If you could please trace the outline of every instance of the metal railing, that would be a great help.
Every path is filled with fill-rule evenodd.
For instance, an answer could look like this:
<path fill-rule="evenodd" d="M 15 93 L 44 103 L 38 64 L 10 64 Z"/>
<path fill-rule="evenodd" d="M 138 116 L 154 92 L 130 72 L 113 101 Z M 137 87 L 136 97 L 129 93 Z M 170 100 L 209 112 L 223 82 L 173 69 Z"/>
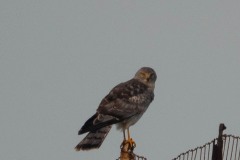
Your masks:
<path fill-rule="evenodd" d="M 238 136 L 223 134 L 223 132 L 226 128 L 224 124 L 223 123 L 219 125 L 219 132 L 218 137 L 208 142 L 201 146 L 189 150 L 178 155 L 176 158 L 172 159 L 173 160 L 240 160 L 240 137 Z M 129 147 L 131 146 L 127 143 L 121 146 L 121 148 L 120 157 L 115 160 L 148 160 L 145 157 L 137 155 L 133 153 L 134 147 Z"/>
<path fill-rule="evenodd" d="M 227 129 L 226 128 L 224 124 L 220 124 L 219 129 L 219 133 L 218 138 L 216 138 L 209 142 L 203 145 L 187 151 L 180 154 L 175 158 L 172 160 L 240 160 L 240 137 L 238 136 L 223 134 L 223 130 Z"/>

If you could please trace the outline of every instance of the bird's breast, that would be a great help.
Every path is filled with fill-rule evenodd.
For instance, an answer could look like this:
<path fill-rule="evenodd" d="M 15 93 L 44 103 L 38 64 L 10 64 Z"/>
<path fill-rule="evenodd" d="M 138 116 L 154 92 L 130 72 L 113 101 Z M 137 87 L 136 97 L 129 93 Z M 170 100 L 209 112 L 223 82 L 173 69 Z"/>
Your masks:
<path fill-rule="evenodd" d="M 138 114 L 134 116 L 121 122 L 117 124 L 115 125 L 117 125 L 117 129 L 124 130 L 135 124 L 141 117 L 143 114 Z"/>

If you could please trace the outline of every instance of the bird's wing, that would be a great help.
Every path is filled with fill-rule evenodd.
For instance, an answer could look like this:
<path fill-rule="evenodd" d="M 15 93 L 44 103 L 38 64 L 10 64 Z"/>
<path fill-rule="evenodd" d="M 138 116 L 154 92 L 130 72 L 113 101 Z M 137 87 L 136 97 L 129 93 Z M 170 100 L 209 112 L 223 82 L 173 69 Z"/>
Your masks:
<path fill-rule="evenodd" d="M 147 86 L 144 84 L 138 81 L 138 80 L 133 79 L 126 82 L 120 84 L 113 88 L 110 92 L 101 102 L 97 110 L 97 113 L 87 120 L 79 132 L 79 134 L 82 134 L 90 131 L 91 132 L 95 132 L 99 129 L 112 124 L 118 123 L 135 115 L 138 114 L 142 113 L 144 108 L 143 106 L 148 106 L 153 99 L 153 93 L 151 94 L 147 93 Z"/>
<path fill-rule="evenodd" d="M 146 102 L 146 99 L 145 94 L 147 91 L 147 86 L 144 84 L 138 81 L 138 80 L 133 79 L 131 80 L 120 84 L 113 88 L 110 92 L 101 102 L 97 111 L 98 113 L 115 117 L 120 120 L 128 118 L 138 113 L 139 112 L 138 107 Z"/>

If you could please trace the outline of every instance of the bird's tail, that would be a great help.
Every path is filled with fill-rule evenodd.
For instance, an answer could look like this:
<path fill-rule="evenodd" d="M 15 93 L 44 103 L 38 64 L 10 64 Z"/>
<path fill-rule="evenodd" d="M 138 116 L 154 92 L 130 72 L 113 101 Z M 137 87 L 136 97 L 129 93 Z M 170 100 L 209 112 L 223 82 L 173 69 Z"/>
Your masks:
<path fill-rule="evenodd" d="M 76 151 L 85 150 L 95 149 L 100 147 L 103 142 L 105 138 L 109 132 L 112 126 L 113 125 L 109 125 L 109 126 L 104 127 L 94 132 L 89 132 L 87 135 L 75 148 Z"/>

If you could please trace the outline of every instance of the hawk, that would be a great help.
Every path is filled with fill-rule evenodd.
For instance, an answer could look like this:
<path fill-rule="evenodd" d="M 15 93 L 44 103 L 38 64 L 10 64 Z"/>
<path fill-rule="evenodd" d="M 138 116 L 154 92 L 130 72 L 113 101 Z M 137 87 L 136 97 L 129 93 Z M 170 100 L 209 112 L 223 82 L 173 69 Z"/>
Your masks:
<path fill-rule="evenodd" d="M 92 117 L 88 119 L 78 132 L 78 135 L 80 135 L 88 132 L 87 136 L 74 148 L 78 151 L 83 150 L 87 150 L 99 148 L 110 130 L 113 124 L 117 124 L 117 129 L 121 129 L 123 132 L 124 142 L 128 142 L 132 145 L 135 143 L 130 136 L 129 127 L 135 124 L 139 120 L 150 104 L 154 98 L 154 93 L 155 83 L 157 76 L 155 72 L 152 68 L 148 67 L 143 67 L 137 71 L 134 77 L 128 81 L 119 84 L 112 89 L 102 100 L 96 112 Z M 126 140 L 125 132 L 127 129 L 127 134 L 128 136 Z"/>

